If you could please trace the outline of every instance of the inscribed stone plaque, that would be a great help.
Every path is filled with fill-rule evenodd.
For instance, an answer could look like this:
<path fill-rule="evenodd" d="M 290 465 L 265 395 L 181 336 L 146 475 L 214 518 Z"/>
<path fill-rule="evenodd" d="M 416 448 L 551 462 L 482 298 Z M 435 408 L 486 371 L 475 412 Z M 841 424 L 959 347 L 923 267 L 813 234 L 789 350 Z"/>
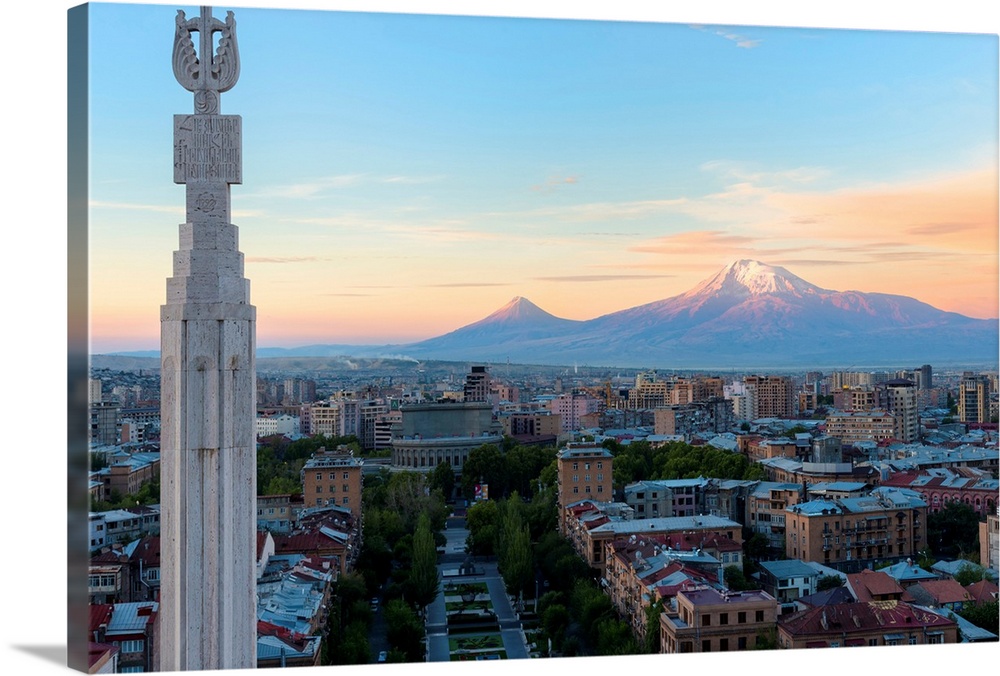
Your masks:
<path fill-rule="evenodd" d="M 241 115 L 174 115 L 174 182 L 180 184 L 196 181 L 224 182 L 228 184 L 242 184 L 241 139 Z"/>

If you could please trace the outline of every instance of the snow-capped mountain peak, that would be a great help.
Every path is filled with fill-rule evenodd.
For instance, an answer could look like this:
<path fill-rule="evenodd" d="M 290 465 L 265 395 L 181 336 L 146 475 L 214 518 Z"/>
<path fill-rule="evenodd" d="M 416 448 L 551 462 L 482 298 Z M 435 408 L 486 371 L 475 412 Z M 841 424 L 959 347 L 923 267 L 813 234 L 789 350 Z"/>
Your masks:
<path fill-rule="evenodd" d="M 693 296 L 710 295 L 735 296 L 758 296 L 770 294 L 789 294 L 797 296 L 822 292 L 824 290 L 805 281 L 781 267 L 769 265 L 755 260 L 742 259 L 733 262 L 712 277 L 699 284 L 685 295 Z"/>

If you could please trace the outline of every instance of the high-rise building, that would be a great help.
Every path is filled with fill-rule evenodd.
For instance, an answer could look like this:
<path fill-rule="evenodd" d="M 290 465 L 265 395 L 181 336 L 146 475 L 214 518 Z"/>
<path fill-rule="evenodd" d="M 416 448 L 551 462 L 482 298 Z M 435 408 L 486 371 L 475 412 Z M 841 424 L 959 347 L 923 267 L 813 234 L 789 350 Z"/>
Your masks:
<path fill-rule="evenodd" d="M 481 403 L 490 401 L 491 385 L 491 379 L 485 366 L 472 366 L 470 373 L 466 374 L 466 379 L 463 390 L 463 401 L 468 402 L 477 402 Z"/>
<path fill-rule="evenodd" d="M 915 441 L 919 438 L 919 420 L 917 402 L 917 389 L 913 381 L 902 379 L 893 379 L 875 385 L 876 399 L 876 405 L 892 414 L 895 420 L 895 437 L 906 444 Z"/>
<path fill-rule="evenodd" d="M 796 413 L 795 406 L 796 401 L 794 383 L 790 377 L 773 375 L 761 376 L 752 375 L 744 377 L 744 384 L 748 401 L 749 419 L 770 418 L 787 418 L 794 417 Z"/>
<path fill-rule="evenodd" d="M 957 401 L 959 420 L 965 423 L 978 423 L 989 422 L 990 418 L 990 381 L 986 376 L 965 372 L 959 384 Z"/>

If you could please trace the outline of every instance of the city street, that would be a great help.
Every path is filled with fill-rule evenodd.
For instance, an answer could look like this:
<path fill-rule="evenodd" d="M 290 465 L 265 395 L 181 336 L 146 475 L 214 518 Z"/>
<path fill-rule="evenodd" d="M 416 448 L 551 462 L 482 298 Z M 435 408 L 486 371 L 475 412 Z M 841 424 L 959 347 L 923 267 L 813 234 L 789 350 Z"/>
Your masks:
<path fill-rule="evenodd" d="M 458 576 L 459 568 L 466 559 L 465 542 L 468 535 L 464 519 L 453 517 L 444 533 L 447 539 L 445 554 L 441 556 L 438 568 L 442 590 L 445 582 L 484 582 L 487 586 L 490 598 L 499 626 L 499 630 L 508 659 L 524 659 L 528 657 L 528 651 L 523 639 L 520 623 L 505 592 L 503 581 L 492 558 L 485 561 L 477 557 L 473 562 L 475 574 Z M 426 629 L 428 649 L 428 662 L 450 661 L 450 653 L 445 599 L 443 591 L 427 609 Z"/>

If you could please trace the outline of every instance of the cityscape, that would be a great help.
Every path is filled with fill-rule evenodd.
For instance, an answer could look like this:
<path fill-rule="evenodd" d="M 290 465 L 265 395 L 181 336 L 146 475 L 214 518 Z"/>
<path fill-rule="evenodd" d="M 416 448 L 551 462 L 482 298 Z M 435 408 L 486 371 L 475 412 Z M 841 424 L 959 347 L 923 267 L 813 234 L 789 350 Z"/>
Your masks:
<path fill-rule="evenodd" d="M 70 627 L 71 665 L 91 673 L 443 663 L 641 655 L 680 660 L 754 651 L 794 652 L 997 643 L 1000 554 L 1000 402 L 995 198 L 996 36 L 498 19 L 94 4 L 87 11 L 91 61 L 90 304 L 86 378 L 69 394 L 86 404 L 87 626 Z M 128 66 L 112 57 L 105 37 L 125 26 L 164 23 L 173 38 L 173 82 L 155 83 L 138 103 L 117 100 L 112 82 L 157 60 L 142 29 L 127 39 L 137 56 Z M 279 44 L 301 33 L 293 86 L 320 98 L 261 94 L 282 66 L 264 34 Z M 146 161 L 172 162 L 149 143 L 173 130 L 173 181 Z M 900 155 L 897 140 L 920 131 L 932 139 Z M 75 630 L 87 638 L 87 664 L 73 663 Z M 745 124 L 768 142 L 741 142 Z M 773 96 L 746 97 L 766 82 Z M 324 30 L 326 47 L 307 47 Z"/>
<path fill-rule="evenodd" d="M 573 656 L 996 641 L 998 528 L 997 371 L 939 370 L 928 364 L 892 371 L 845 371 L 784 374 L 723 374 L 372 359 L 260 359 L 257 384 L 258 666 L 507 659 Z M 90 392 L 92 441 L 91 604 L 110 609 L 156 608 L 158 596 L 158 377 L 156 367 L 121 369 L 111 356 L 94 360 Z M 119 668 L 156 665 L 150 649 L 119 655 Z M 154 612 L 147 627 L 120 640 L 150 641 Z M 432 571 L 430 587 L 419 579 L 422 564 Z M 885 623 L 909 625 L 908 632 L 887 631 Z M 430 547 L 421 563 L 420 534 Z M 104 639 L 117 631 L 112 613 Z M 508 557 L 523 546 L 521 563 Z"/>

